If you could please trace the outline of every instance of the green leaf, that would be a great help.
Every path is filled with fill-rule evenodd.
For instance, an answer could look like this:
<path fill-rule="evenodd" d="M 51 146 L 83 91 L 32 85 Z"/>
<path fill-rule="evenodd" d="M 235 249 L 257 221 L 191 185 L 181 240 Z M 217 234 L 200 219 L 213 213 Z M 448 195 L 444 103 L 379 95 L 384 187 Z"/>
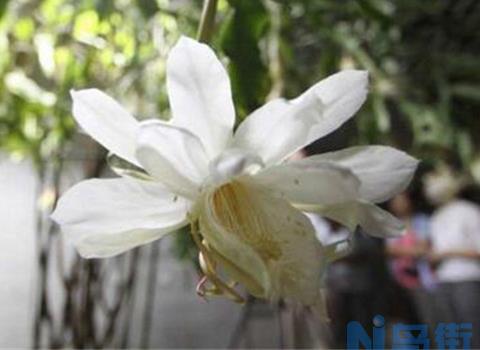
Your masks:
<path fill-rule="evenodd" d="M 230 60 L 228 68 L 232 82 L 232 86 L 234 93 L 234 98 L 241 118 L 264 103 L 270 87 L 270 82 L 268 69 L 262 59 L 259 44 L 262 38 L 266 35 L 269 23 L 268 14 L 261 1 L 230 0 L 229 3 L 232 8 L 232 12 L 226 20 L 221 32 L 221 36 L 220 43 L 221 47 Z"/>
<path fill-rule="evenodd" d="M 156 2 L 157 1 L 147 0 L 136 0 L 137 5 L 139 8 L 142 14 L 146 19 L 150 19 L 153 15 L 155 15 L 158 10 L 158 6 Z"/>
<path fill-rule="evenodd" d="M 378 22 L 383 26 L 385 27 L 390 25 L 391 23 L 391 18 L 382 11 L 373 1 L 369 0 L 357 0 L 357 2 L 363 13 L 364 13 L 372 19 Z"/>
<path fill-rule="evenodd" d="M 30 18 L 26 17 L 20 19 L 15 23 L 13 32 L 16 38 L 17 38 L 22 41 L 28 41 L 33 35 L 35 30 L 35 26 L 34 21 Z"/>
<path fill-rule="evenodd" d="M 0 19 L 2 19 L 6 11 L 9 1 L 7 0 L 0 0 Z"/>

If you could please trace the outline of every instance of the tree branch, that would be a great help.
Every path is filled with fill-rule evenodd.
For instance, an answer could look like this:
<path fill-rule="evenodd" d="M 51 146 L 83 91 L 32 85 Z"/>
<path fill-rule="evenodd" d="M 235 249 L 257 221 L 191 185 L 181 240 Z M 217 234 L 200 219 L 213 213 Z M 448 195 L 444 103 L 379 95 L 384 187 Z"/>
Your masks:
<path fill-rule="evenodd" d="M 215 18 L 217 10 L 217 0 L 205 0 L 204 3 L 202 13 L 198 30 L 197 35 L 197 39 L 202 42 L 207 43 L 209 42 L 211 38 L 214 31 L 215 23 Z"/>

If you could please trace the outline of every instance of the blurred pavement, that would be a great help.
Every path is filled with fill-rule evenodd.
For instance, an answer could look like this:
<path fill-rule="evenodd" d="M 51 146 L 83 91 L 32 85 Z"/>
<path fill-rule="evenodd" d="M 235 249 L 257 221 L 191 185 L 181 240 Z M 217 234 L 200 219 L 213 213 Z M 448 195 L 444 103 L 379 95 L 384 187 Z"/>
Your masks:
<path fill-rule="evenodd" d="M 33 274 L 33 269 L 35 262 L 35 247 L 33 214 L 34 206 L 35 180 L 31 166 L 28 162 L 14 163 L 0 155 L 0 235 L 1 239 L 0 250 L 0 347 L 29 347 L 31 337 L 31 323 L 34 297 L 33 288 L 35 282 Z"/>

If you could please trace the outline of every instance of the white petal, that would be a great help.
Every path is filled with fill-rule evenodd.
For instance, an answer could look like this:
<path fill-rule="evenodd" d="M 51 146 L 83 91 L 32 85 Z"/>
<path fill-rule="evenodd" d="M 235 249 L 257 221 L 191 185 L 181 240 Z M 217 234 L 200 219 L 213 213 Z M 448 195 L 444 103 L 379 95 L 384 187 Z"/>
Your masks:
<path fill-rule="evenodd" d="M 182 37 L 171 51 L 167 61 L 167 86 L 173 117 L 172 122 L 176 125 L 188 129 L 200 138 L 210 158 L 214 157 L 222 151 L 230 140 L 235 119 L 235 115 L 229 78 L 227 73 L 213 51 L 206 45 L 186 37 Z"/>
<path fill-rule="evenodd" d="M 319 207 L 316 208 L 304 206 L 300 208 L 306 211 L 315 212 L 321 215 L 329 218 L 349 228 L 352 232 L 359 226 L 368 234 L 373 236 L 382 238 L 398 236 L 402 234 L 404 230 L 404 226 L 402 222 L 386 211 L 373 204 L 361 201 L 357 201 L 342 204 Z"/>
<path fill-rule="evenodd" d="M 252 294 L 258 297 L 266 297 L 271 284 L 266 264 L 255 250 L 230 231 L 219 219 L 218 215 L 215 210 L 214 192 L 204 194 L 200 207 L 199 218 L 200 229 L 203 236 L 210 246 L 218 252 L 228 263 L 227 265 L 223 264 L 222 266 L 229 274 L 231 278 L 243 284 L 248 290 Z"/>
<path fill-rule="evenodd" d="M 271 132 L 274 128 L 277 125 L 284 121 L 286 112 L 288 112 L 292 104 L 283 99 L 275 99 L 270 101 L 250 114 L 239 126 L 235 132 L 234 137 L 234 146 L 245 149 L 249 151 L 254 151 L 262 156 L 263 159 L 269 159 L 269 152 L 277 152 L 274 150 L 268 150 L 268 143 L 271 138 Z"/>
<path fill-rule="evenodd" d="M 264 166 L 260 158 L 256 154 L 247 153 L 241 149 L 227 149 L 216 158 L 210 162 L 209 166 L 210 176 L 210 183 L 218 185 L 222 183 L 230 181 L 233 178 L 243 174 L 255 173 Z"/>
<path fill-rule="evenodd" d="M 275 100 L 262 107 L 247 118 L 239 127 L 234 137 L 234 147 L 241 147 L 251 151 L 257 151 L 267 165 L 279 162 L 305 146 L 335 130 L 348 120 L 360 107 L 366 99 L 368 80 L 368 74 L 363 71 L 346 70 L 333 75 L 321 81 L 309 89 L 297 98 L 289 102 L 281 100 Z"/>
<path fill-rule="evenodd" d="M 85 258 L 108 258 L 125 252 L 141 245 L 145 245 L 163 237 L 164 235 L 177 229 L 184 225 L 184 223 L 181 224 L 167 227 L 162 229 L 152 230 L 134 230 L 112 234 L 98 234 L 86 236 L 75 243 L 75 247 L 80 255 Z"/>
<path fill-rule="evenodd" d="M 316 155 L 305 159 L 304 162 L 311 164 L 319 164 L 325 162 L 333 162 L 349 169 L 358 177 L 361 183 L 360 188 L 360 195 L 362 199 L 373 202 L 383 202 L 401 192 L 407 187 L 411 180 L 418 164 L 418 160 L 403 152 L 390 147 L 382 146 L 360 146 L 345 149 L 340 151 Z"/>
<path fill-rule="evenodd" d="M 266 294 L 262 296 L 274 300 L 281 298 L 289 298 L 311 306 L 319 301 L 320 275 L 323 262 L 322 253 L 322 247 L 315 237 L 314 229 L 308 218 L 286 201 L 271 195 L 269 190 L 261 186 L 240 180 L 225 185 L 212 194 L 202 208 L 210 213 L 203 219 L 208 223 L 215 222 L 216 229 L 207 232 L 204 236 L 207 242 L 218 240 L 218 251 L 223 254 L 224 248 L 221 244 L 225 238 L 239 241 L 239 245 L 232 245 L 224 254 L 238 266 L 254 276 L 258 276 L 250 260 L 237 258 L 243 255 L 242 250 L 246 247 L 255 252 L 256 260 L 260 259 L 266 267 L 269 275 L 269 286 L 265 286 Z"/>
<path fill-rule="evenodd" d="M 164 184 L 174 192 L 193 199 L 197 195 L 199 187 L 208 174 L 208 160 L 203 146 L 198 137 L 185 129 L 177 127 L 165 122 L 156 121 L 154 122 L 142 123 L 138 136 L 136 156 L 148 173 Z"/>
<path fill-rule="evenodd" d="M 73 101 L 73 115 L 81 127 L 93 138 L 108 150 L 120 157 L 136 165 L 139 165 L 135 157 L 135 141 L 139 122 L 112 98 L 99 90 L 95 89 L 88 89 L 76 91 L 72 90 L 71 94 Z"/>
<path fill-rule="evenodd" d="M 359 210 L 358 215 L 359 224 L 365 232 L 373 236 L 382 238 L 399 236 L 403 233 L 405 228 L 402 222 L 388 212 L 373 204 L 364 202 L 358 205 Z"/>
<path fill-rule="evenodd" d="M 309 204 L 331 204 L 347 202 L 358 198 L 358 193 L 359 181 L 349 169 L 333 164 L 326 163 L 314 164 L 306 164 L 303 159 L 299 161 L 291 162 L 267 168 L 252 177 L 253 181 L 267 188 L 294 203 Z"/>
<path fill-rule="evenodd" d="M 158 183 L 120 178 L 113 179 L 94 179 L 81 182 L 70 189 L 61 197 L 51 218 L 61 225 L 62 231 L 67 234 L 69 238 L 78 244 L 85 239 L 89 242 L 102 239 L 110 235 L 114 246 L 128 234 L 130 243 L 133 239 L 138 244 L 151 239 L 151 234 L 145 235 L 142 231 L 158 231 L 155 237 L 170 231 L 185 223 L 187 210 L 191 207 L 189 202 L 171 193 Z M 134 232 L 140 232 L 136 237 Z M 89 256 L 95 255 L 92 251 Z"/>

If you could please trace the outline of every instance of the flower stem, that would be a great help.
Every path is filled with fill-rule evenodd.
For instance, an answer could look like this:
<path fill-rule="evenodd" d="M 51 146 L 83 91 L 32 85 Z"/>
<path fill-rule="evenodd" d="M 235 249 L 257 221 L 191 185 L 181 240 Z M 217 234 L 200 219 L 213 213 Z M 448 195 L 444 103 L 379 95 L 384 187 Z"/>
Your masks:
<path fill-rule="evenodd" d="M 217 0 L 204 0 L 204 3 L 202 13 L 198 30 L 197 35 L 197 39 L 202 42 L 207 43 L 209 42 L 211 38 L 214 31 L 215 22 L 215 18 L 217 10 Z"/>

